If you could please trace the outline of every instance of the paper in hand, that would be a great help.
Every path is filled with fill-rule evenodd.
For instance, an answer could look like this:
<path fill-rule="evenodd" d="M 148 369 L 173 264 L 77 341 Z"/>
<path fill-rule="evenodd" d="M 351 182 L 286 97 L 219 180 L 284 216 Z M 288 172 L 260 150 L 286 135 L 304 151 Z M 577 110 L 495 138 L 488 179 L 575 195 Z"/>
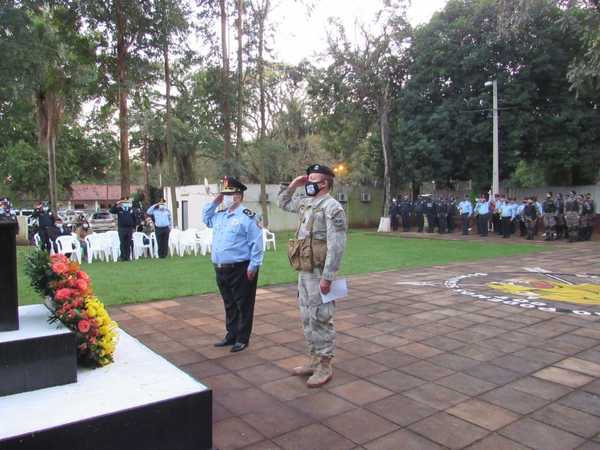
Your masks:
<path fill-rule="evenodd" d="M 321 291 L 321 296 L 323 303 L 326 303 L 346 297 L 348 294 L 348 290 L 347 283 L 346 279 L 337 279 L 339 280 L 334 280 L 331 284 L 329 293 L 324 295 Z"/>

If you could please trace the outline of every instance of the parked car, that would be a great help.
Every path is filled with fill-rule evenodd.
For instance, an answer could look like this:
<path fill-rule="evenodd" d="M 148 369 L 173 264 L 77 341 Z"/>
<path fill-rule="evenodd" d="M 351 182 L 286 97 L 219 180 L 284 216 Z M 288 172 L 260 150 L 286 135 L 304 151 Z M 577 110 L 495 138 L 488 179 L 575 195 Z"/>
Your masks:
<path fill-rule="evenodd" d="M 101 232 L 116 229 L 116 222 L 114 216 L 110 212 L 106 211 L 99 211 L 94 213 L 93 213 L 89 221 L 91 228 L 94 232 Z"/>

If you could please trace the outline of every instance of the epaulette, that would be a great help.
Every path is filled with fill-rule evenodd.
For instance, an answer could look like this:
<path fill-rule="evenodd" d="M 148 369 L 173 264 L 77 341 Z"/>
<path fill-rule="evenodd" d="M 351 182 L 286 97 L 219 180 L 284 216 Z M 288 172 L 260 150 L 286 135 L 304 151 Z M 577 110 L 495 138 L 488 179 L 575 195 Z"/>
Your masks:
<path fill-rule="evenodd" d="M 256 213 L 251 210 L 246 208 L 242 212 L 248 216 L 248 217 L 253 218 L 256 216 Z"/>

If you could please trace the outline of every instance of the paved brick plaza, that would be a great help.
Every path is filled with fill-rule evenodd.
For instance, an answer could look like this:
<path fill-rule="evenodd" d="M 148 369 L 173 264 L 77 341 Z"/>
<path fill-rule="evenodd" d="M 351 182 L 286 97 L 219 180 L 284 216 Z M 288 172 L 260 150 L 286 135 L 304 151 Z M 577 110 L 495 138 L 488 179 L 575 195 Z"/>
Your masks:
<path fill-rule="evenodd" d="M 221 450 L 236 449 L 334 450 L 343 449 L 392 450 L 437 449 L 600 449 L 600 331 L 600 316 L 553 313 L 478 299 L 452 291 L 443 283 L 453 277 L 474 272 L 515 273 L 525 267 L 539 267 L 558 273 L 600 273 L 600 244 L 592 242 L 571 245 L 555 244 L 553 250 L 539 254 L 472 263 L 386 272 L 350 277 L 351 297 L 339 303 L 336 318 L 338 345 L 334 379 L 322 389 L 308 389 L 301 378 L 289 376 L 289 369 L 304 360 L 304 344 L 296 304 L 296 288 L 292 285 L 270 287 L 258 290 L 253 337 L 249 349 L 236 355 L 213 347 L 213 342 L 223 337 L 223 307 L 219 296 L 210 295 L 111 308 L 111 313 L 122 328 L 214 390 L 214 446 Z M 569 305 L 590 312 L 600 311 L 600 306 Z"/>

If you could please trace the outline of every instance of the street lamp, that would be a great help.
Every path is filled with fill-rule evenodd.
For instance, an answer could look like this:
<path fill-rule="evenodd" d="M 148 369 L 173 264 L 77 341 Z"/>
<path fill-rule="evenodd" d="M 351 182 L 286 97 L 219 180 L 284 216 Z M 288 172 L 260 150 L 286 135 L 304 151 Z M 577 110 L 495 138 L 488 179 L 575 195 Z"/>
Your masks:
<path fill-rule="evenodd" d="M 498 105 L 497 84 L 497 80 L 495 79 L 491 81 L 487 81 L 484 85 L 486 87 L 493 86 L 493 162 L 492 185 L 492 196 L 499 193 L 499 154 L 498 131 Z"/>

